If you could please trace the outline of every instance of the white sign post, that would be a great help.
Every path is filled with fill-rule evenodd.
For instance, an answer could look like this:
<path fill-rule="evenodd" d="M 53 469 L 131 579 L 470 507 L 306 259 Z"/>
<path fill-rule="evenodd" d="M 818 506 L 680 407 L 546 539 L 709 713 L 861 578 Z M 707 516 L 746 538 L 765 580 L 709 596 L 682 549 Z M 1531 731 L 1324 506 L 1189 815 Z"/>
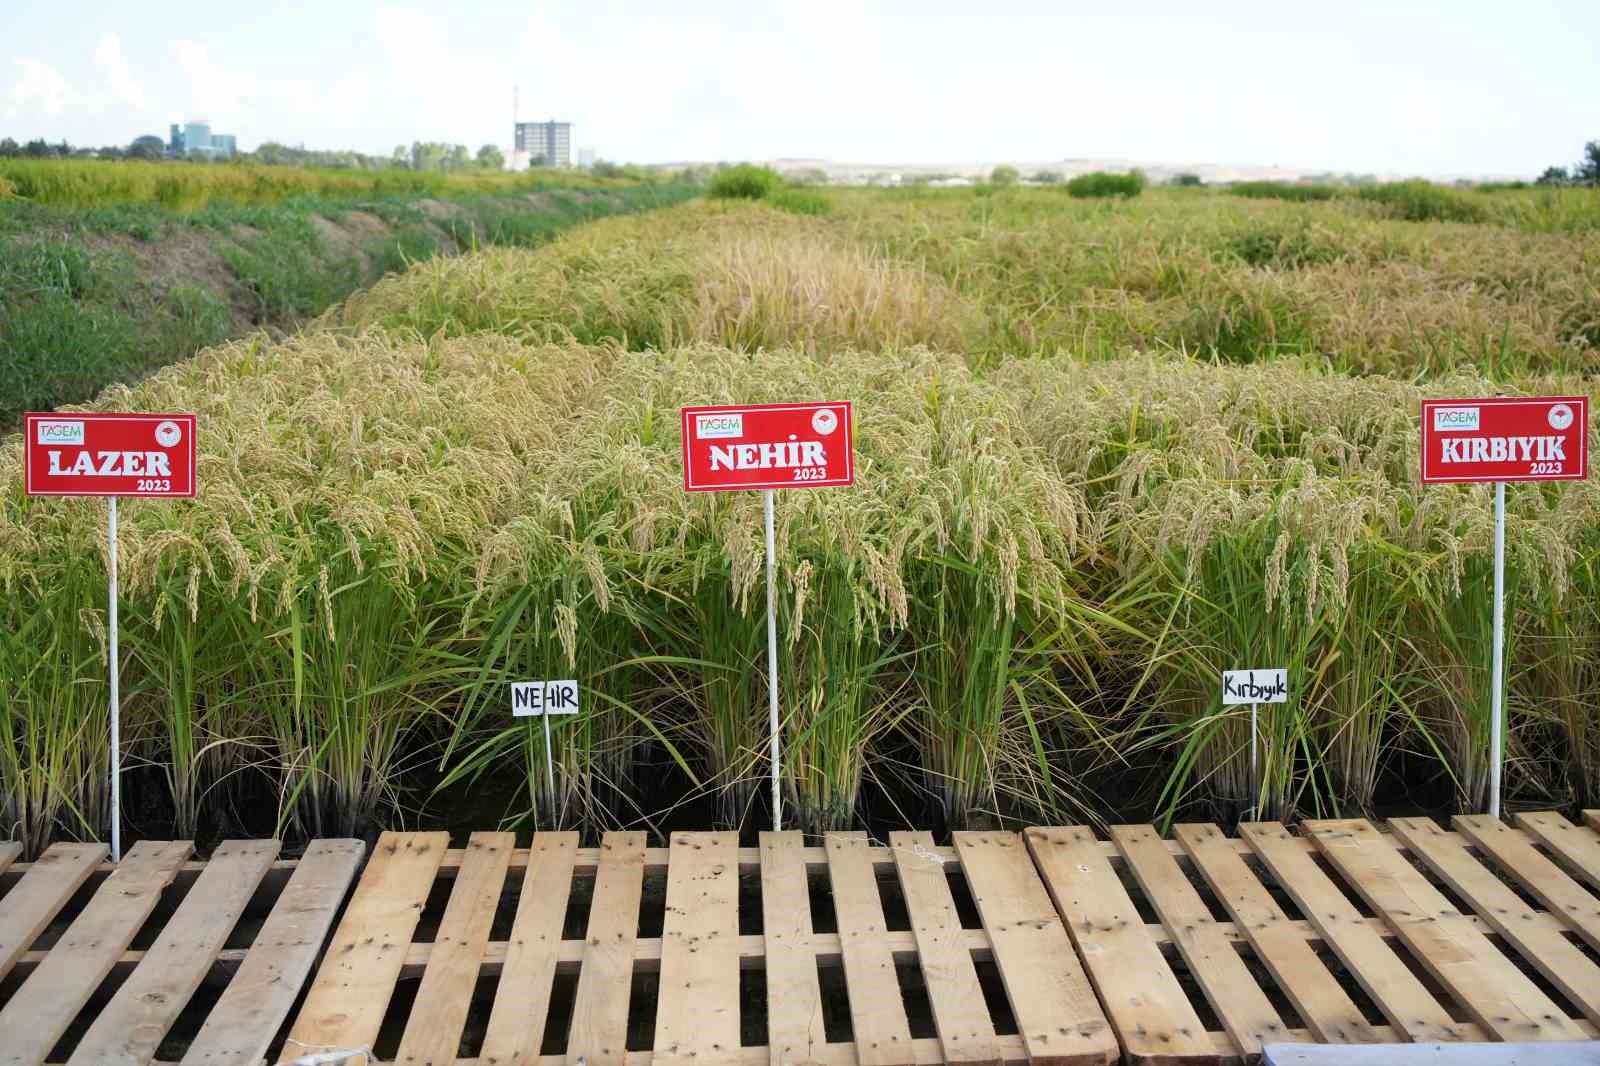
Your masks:
<path fill-rule="evenodd" d="M 110 829 L 112 862 L 121 860 L 120 737 L 120 663 L 118 573 L 118 497 L 189 498 L 196 494 L 196 418 L 189 414 L 68 413 L 27 413 L 24 417 L 25 461 L 25 492 L 27 496 L 102 497 L 108 498 L 108 664 L 110 735 Z"/>
<path fill-rule="evenodd" d="M 551 715 L 575 715 L 579 713 L 579 697 L 576 679 L 516 682 L 511 684 L 513 717 L 543 717 L 546 747 L 548 788 L 553 802 L 556 792 L 553 764 L 553 753 L 549 720 Z"/>
<path fill-rule="evenodd" d="M 687 407 L 681 409 L 684 486 L 687 491 L 763 490 L 766 555 L 769 714 L 771 794 L 774 832 L 782 829 L 781 756 L 776 614 L 775 489 L 853 485 L 852 404 L 844 402 Z"/>
<path fill-rule="evenodd" d="M 1251 813 L 1255 813 L 1259 796 L 1258 759 L 1258 706 L 1262 703 L 1285 703 L 1287 699 L 1286 669 L 1268 669 L 1264 670 L 1235 670 L 1223 672 L 1222 701 L 1224 706 L 1250 705 L 1250 766 L 1252 797 Z"/>
<path fill-rule="evenodd" d="M 1505 483 L 1584 480 L 1588 473 L 1589 398 L 1582 395 L 1546 397 L 1490 397 L 1422 401 L 1421 480 L 1424 485 L 1439 483 L 1494 483 L 1494 594 L 1492 620 L 1489 780 L 1488 814 L 1500 817 L 1504 722 L 1504 599 Z"/>

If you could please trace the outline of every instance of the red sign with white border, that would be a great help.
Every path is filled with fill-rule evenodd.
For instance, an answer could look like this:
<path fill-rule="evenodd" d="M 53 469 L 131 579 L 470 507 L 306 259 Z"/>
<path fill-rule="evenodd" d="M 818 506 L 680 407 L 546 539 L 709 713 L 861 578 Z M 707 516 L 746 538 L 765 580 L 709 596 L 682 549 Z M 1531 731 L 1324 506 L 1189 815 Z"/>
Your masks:
<path fill-rule="evenodd" d="M 1580 480 L 1587 478 L 1589 398 L 1582 396 L 1530 398 L 1506 397 L 1422 401 L 1422 483 L 1505 482 Z"/>
<path fill-rule="evenodd" d="M 687 407 L 681 411 L 685 489 L 692 491 L 829 487 L 850 485 L 854 482 L 852 406 L 848 401 L 789 404 Z"/>
<path fill-rule="evenodd" d="M 24 419 L 25 447 L 25 493 L 31 496 L 70 496 L 193 497 L 196 493 L 196 418 L 189 414 L 27 413 Z"/>

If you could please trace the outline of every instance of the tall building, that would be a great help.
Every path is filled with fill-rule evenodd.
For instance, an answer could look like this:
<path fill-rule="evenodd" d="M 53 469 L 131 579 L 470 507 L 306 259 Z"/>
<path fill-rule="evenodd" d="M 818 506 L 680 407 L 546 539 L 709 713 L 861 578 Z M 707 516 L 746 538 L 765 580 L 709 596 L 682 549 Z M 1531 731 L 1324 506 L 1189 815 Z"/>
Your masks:
<path fill-rule="evenodd" d="M 536 164 L 542 159 L 543 165 L 567 167 L 572 166 L 572 123 L 551 121 L 545 122 L 515 122 L 514 157 L 523 166 Z"/>
<path fill-rule="evenodd" d="M 212 134 L 209 122 L 202 120 L 192 120 L 187 125 L 171 124 L 171 138 L 167 152 L 175 158 L 187 158 L 193 153 L 199 153 L 208 158 L 230 158 L 236 154 L 236 143 L 234 135 Z"/>

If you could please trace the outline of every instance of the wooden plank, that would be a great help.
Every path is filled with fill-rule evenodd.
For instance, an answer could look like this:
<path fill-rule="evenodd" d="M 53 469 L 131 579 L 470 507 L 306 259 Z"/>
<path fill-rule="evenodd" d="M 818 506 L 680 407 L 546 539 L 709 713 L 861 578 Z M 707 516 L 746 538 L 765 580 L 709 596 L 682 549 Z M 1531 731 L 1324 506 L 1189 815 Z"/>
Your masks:
<path fill-rule="evenodd" d="M 31 864 L 18 882 L 0 902 L 0 978 L 4 977 L 83 884 L 108 853 L 108 848 L 101 844 L 54 844 Z"/>
<path fill-rule="evenodd" d="M 1111 833 L 1135 877 L 1177 945 L 1191 972 L 1241 1053 L 1250 1056 L 1259 1055 L 1263 1042 L 1282 1040 L 1286 1027 L 1230 942 L 1218 933 L 1214 918 L 1153 827 L 1146 825 L 1113 826 Z"/>
<path fill-rule="evenodd" d="M 1544 1042 L 1509 1044 L 1418 1044 L 1349 1048 L 1310 1044 L 1278 1044 L 1268 1046 L 1262 1066 L 1596 1066 L 1600 1061 L 1600 1043 L 1555 1044 Z"/>
<path fill-rule="evenodd" d="M 1413 1041 L 1457 1041 L 1488 1037 L 1457 1023 L 1326 874 L 1319 868 L 1297 838 L 1280 822 L 1240 824 L 1239 832 L 1331 948 L 1386 1017 Z"/>
<path fill-rule="evenodd" d="M 490 930 L 499 903 L 516 834 L 497 832 L 476 832 L 471 835 L 415 999 L 401 1041 L 396 1061 L 407 1066 L 450 1066 L 456 1058 Z"/>
<path fill-rule="evenodd" d="M 675 832 L 671 838 L 653 1062 L 658 1066 L 682 1066 L 736 1062 L 740 1046 L 740 994 L 737 832 Z"/>
<path fill-rule="evenodd" d="M 992 952 L 1028 1055 L 1035 1064 L 1091 1063 L 1114 1061 L 1121 1055 L 1116 1036 L 1074 951 L 1057 911 L 1028 854 L 1033 845 L 1014 833 L 968 833 L 955 833 L 957 853 L 992 945 Z"/>
<path fill-rule="evenodd" d="M 1293 1004 L 1297 1012 L 1320 1040 L 1337 1043 L 1374 1043 L 1380 1041 L 1361 1012 L 1313 950 L 1303 933 L 1296 929 L 1220 830 L 1209 824 L 1179 824 L 1174 832 L 1255 952 Z"/>
<path fill-rule="evenodd" d="M 428 897 L 449 836 L 444 832 L 409 833 L 385 832 L 380 836 L 283 1048 L 281 1061 L 334 1050 L 370 1047 L 376 1039 L 417 924 Z"/>
<path fill-rule="evenodd" d="M 100 1012 L 68 1060 L 70 1066 L 141 1066 L 153 1058 L 158 1046 L 200 984 L 279 851 L 279 840 L 227 841 L 220 844 L 141 963 Z"/>
<path fill-rule="evenodd" d="M 944 870 L 945 860 L 933 854 L 933 836 L 926 832 L 894 832 L 890 840 L 936 1028 L 944 1048 L 946 1063 L 998 1064 L 1000 1060 L 996 1035 Z"/>
<path fill-rule="evenodd" d="M 1588 809 L 1582 812 L 1583 820 L 1588 827 L 1600 833 L 1600 810 Z"/>
<path fill-rule="evenodd" d="M 265 1058 L 269 1045 L 288 1016 L 313 967 L 366 852 L 365 843 L 352 839 L 323 839 L 310 843 L 226 988 L 183 1058 L 184 1066 L 256 1066 Z"/>
<path fill-rule="evenodd" d="M 1148 937 L 1136 907 L 1089 829 L 1079 826 L 1027 830 L 1026 839 L 1052 900 L 1085 963 L 1116 1032 L 1130 1057 L 1175 1062 L 1214 1062 L 1220 1057 L 1195 1011 L 1155 942 Z M 994 861 L 991 848 L 979 853 L 959 833 L 956 840 L 970 881 L 982 864 Z M 985 912 L 985 924 L 995 936 L 995 927 Z"/>
<path fill-rule="evenodd" d="M 1456 816 L 1452 825 L 1496 862 L 1565 925 L 1573 930 L 1594 948 L 1600 951 L 1600 901 L 1532 845 L 1528 837 L 1495 818 L 1486 816 Z"/>
<path fill-rule="evenodd" d="M 1307 821 L 1304 826 L 1331 862 L 1390 925 L 1424 965 L 1485 1028 L 1502 1040 L 1582 1039 L 1583 1032 L 1440 894 L 1370 823 L 1360 819 Z"/>
<path fill-rule="evenodd" d="M 1600 969 L 1560 932 L 1532 920 L 1535 912 L 1495 874 L 1469 854 L 1464 844 L 1429 818 L 1391 818 L 1388 825 L 1434 873 L 1474 909 L 1592 1021 L 1600 1024 Z M 1488 819 L 1509 834 L 1519 835 L 1497 819 Z M 1476 840 L 1476 832 L 1468 828 L 1469 838 Z M 1486 835 L 1496 837 L 1500 835 L 1490 829 Z"/>
<path fill-rule="evenodd" d="M 1116 1061 L 1121 1054 L 1117 1039 L 1073 948 L 1056 908 L 1029 856 L 1036 842 L 1013 833 L 955 833 L 954 843 L 990 941 L 992 952 L 1025 1047 L 1033 1063 L 1066 1064 Z"/>
<path fill-rule="evenodd" d="M 14 842 L 0 842 L 0 873 L 4 873 L 21 854 L 21 843 Z"/>
<path fill-rule="evenodd" d="M 626 1059 L 626 1037 L 633 968 L 634 943 L 637 937 L 643 879 L 645 834 L 641 832 L 609 832 L 603 837 L 581 970 L 576 993 L 567 1053 L 568 1066 L 623 1066 Z"/>
<path fill-rule="evenodd" d="M 1565 863 L 1570 871 L 1596 889 L 1600 891 L 1600 834 L 1600 826 L 1594 829 L 1575 825 L 1555 812 L 1532 812 L 1516 814 L 1515 821 L 1519 827 L 1531 833 Z"/>
<path fill-rule="evenodd" d="M 769 1066 L 814 1066 L 827 1043 L 822 1010 L 808 888 L 803 834 L 799 832 L 764 832 L 760 834 L 760 865 L 768 1024 Z"/>
<path fill-rule="evenodd" d="M 4 1046 L 0 1046 L 0 1062 L 10 1066 L 36 1066 L 43 1061 L 159 903 L 161 895 L 193 848 L 189 842 L 140 841 L 132 847 L 59 941 L 0 1012 L 0 1034 L 5 1034 Z"/>
<path fill-rule="evenodd" d="M 557 964 L 563 947 L 562 932 L 573 880 L 573 866 L 579 838 L 576 832 L 536 832 L 502 971 L 479 1057 L 486 1066 L 521 1063 L 538 1056 L 548 1015 Z"/>
<path fill-rule="evenodd" d="M 854 1038 L 860 1066 L 912 1066 L 913 1058 L 909 1028 L 892 953 L 885 946 L 886 923 L 867 838 L 861 833 L 830 833 L 824 838 L 843 958 Z"/>

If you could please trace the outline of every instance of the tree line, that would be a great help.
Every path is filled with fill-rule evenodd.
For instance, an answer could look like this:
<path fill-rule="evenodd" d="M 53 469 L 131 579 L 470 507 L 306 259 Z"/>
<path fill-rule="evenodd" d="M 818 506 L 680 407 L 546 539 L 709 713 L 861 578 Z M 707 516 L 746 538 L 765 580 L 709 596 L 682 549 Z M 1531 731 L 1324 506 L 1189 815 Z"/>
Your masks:
<path fill-rule="evenodd" d="M 1592 140 L 1586 143 L 1582 158 L 1570 168 L 1563 166 L 1549 166 L 1537 180 L 1537 184 L 1551 186 L 1583 186 L 1600 187 L 1600 140 Z"/>
<path fill-rule="evenodd" d="M 390 156 L 370 155 L 356 151 L 311 149 L 267 141 L 251 152 L 240 152 L 230 158 L 210 158 L 196 152 L 187 161 L 224 163 L 238 161 L 266 164 L 373 170 L 396 168 L 445 171 L 498 170 L 505 166 L 505 155 L 497 145 L 485 144 L 473 154 L 466 145 L 437 142 L 413 142 L 411 146 L 398 145 Z M 88 146 L 71 144 L 64 139 L 54 143 L 39 138 L 20 143 L 11 137 L 0 138 L 0 158 L 38 158 L 42 159 L 95 158 L 107 160 L 159 160 L 167 158 L 167 144 L 157 135 L 143 135 L 126 145 Z"/>

